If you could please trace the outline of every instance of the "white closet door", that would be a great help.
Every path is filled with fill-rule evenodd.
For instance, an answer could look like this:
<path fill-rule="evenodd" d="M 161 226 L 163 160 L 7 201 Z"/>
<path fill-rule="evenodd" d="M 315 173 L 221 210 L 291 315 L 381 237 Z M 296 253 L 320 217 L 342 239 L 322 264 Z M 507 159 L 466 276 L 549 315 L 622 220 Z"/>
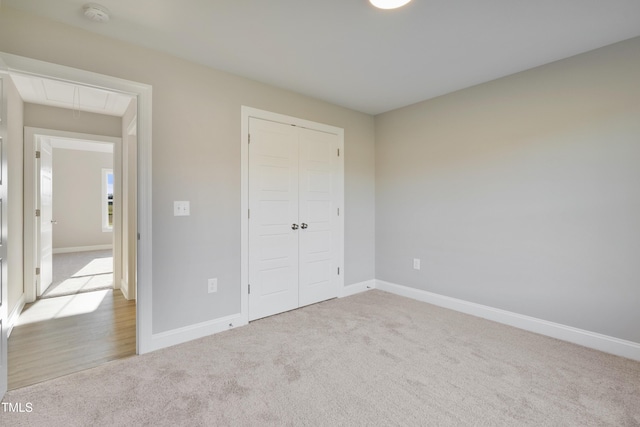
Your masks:
<path fill-rule="evenodd" d="M 248 234 L 249 258 L 249 321 L 290 310 L 298 307 L 298 239 L 299 229 L 294 229 L 293 224 L 298 225 L 298 133 L 295 127 L 259 119 L 251 118 L 249 122 L 250 143 L 249 148 L 249 230 Z"/>
<path fill-rule="evenodd" d="M 334 248 L 334 242 L 337 237 L 337 210 L 334 198 L 335 193 L 338 153 L 338 139 L 336 135 L 319 131 L 300 128 L 299 205 L 300 234 L 299 239 L 299 261 L 300 267 L 299 278 L 299 305 L 302 306 L 337 297 L 338 291 L 337 271 L 338 265 Z"/>

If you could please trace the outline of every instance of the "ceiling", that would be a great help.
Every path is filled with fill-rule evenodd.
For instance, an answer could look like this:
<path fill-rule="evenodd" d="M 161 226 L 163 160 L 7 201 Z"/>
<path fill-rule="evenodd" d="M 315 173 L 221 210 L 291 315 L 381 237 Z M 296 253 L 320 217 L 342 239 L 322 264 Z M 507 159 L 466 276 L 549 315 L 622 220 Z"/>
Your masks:
<path fill-rule="evenodd" d="M 133 96 L 131 96 L 90 87 L 76 85 L 66 82 L 27 75 L 12 74 L 12 79 L 15 84 L 22 99 L 26 102 L 76 110 L 116 116 L 123 116 Z"/>
<path fill-rule="evenodd" d="M 88 21 L 82 15 L 83 0 L 2 0 L 2 5 L 26 11 L 110 37 L 168 53 L 189 60 L 367 113 L 377 114 L 571 56 L 640 35 L 640 0 L 415 0 L 399 10 L 385 11 L 375 9 L 365 0 L 98 0 L 111 11 L 111 20 L 105 24 Z"/>

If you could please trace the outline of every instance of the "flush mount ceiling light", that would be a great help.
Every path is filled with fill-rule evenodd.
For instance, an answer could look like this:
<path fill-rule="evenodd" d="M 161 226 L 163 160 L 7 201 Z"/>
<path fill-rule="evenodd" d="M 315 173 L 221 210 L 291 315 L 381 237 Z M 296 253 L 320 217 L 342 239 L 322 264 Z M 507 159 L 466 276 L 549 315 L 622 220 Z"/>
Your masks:
<path fill-rule="evenodd" d="M 84 16 L 88 19 L 97 22 L 104 23 L 109 21 L 110 17 L 109 12 L 107 8 L 101 5 L 94 3 L 88 3 L 83 6 Z"/>
<path fill-rule="evenodd" d="M 372 5 L 378 8 L 383 9 L 393 9 L 401 7 L 405 5 L 411 1 L 412 0 L 369 0 Z"/>

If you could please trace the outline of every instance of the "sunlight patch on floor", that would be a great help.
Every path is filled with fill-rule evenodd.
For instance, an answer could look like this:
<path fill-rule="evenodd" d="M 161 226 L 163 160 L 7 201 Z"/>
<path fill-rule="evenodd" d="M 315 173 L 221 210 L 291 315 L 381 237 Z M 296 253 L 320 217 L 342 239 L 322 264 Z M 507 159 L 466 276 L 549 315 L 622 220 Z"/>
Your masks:
<path fill-rule="evenodd" d="M 96 310 L 110 291 L 111 290 L 103 290 L 101 291 L 89 292 L 72 295 L 53 298 L 42 299 L 37 301 L 27 309 L 22 312 L 15 326 L 18 327 L 22 325 L 78 315 L 90 313 Z"/>
<path fill-rule="evenodd" d="M 46 293 L 46 298 L 57 297 L 63 295 L 67 295 L 75 293 L 107 288 L 111 288 L 113 285 L 113 273 L 103 274 L 94 276 L 76 277 L 69 278 L 56 286 L 50 291 Z"/>
<path fill-rule="evenodd" d="M 94 259 L 85 266 L 80 270 L 71 277 L 77 277 L 90 276 L 104 274 L 113 272 L 113 257 L 107 257 L 103 258 L 98 258 Z"/>

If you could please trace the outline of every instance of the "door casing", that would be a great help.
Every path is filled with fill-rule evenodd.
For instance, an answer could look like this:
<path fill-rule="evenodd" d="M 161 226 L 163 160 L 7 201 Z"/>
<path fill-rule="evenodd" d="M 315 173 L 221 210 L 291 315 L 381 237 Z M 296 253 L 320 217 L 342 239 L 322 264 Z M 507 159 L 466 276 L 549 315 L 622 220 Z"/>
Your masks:
<path fill-rule="evenodd" d="M 41 295 L 40 286 L 40 277 L 35 274 L 35 270 L 39 263 L 40 253 L 38 241 L 40 232 L 34 212 L 37 208 L 36 195 L 38 191 L 38 174 L 36 169 L 35 152 L 40 140 L 50 136 L 83 140 L 114 144 L 114 173 L 119 174 L 119 167 L 118 148 L 121 143 L 121 138 L 37 128 L 25 127 L 24 138 L 24 232 L 24 264 L 25 302 L 30 303 L 35 301 L 37 297 Z M 119 211 L 115 211 L 114 216 L 114 236 L 118 235 L 120 224 Z M 120 192 L 117 185 L 114 189 L 114 197 L 119 205 Z M 120 258 L 114 252 L 114 268 Z"/>
<path fill-rule="evenodd" d="M 8 322 L 9 318 L 8 285 L 8 261 L 7 257 L 8 253 L 7 247 L 8 237 L 8 211 L 7 204 L 8 186 L 7 135 L 7 120 L 8 114 L 7 109 L 8 105 L 6 88 L 5 83 L 9 76 L 6 72 L 6 66 L 0 57 L 0 399 L 1 401 L 8 388 L 8 358 L 7 347 L 9 328 Z"/>

